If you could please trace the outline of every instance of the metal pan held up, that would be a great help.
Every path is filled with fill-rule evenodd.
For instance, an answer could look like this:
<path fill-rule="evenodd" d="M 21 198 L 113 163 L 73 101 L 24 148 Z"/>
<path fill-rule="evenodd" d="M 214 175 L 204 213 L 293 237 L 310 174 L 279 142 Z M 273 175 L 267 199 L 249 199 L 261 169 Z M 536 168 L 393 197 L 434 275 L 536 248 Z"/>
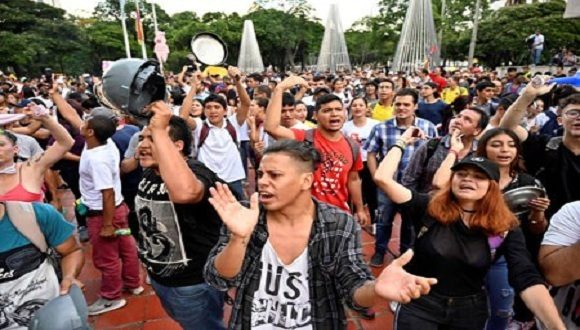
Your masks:
<path fill-rule="evenodd" d="M 546 193 L 544 189 L 534 186 L 525 186 L 515 189 L 509 191 L 504 194 L 504 198 L 508 206 L 516 216 L 525 213 L 529 211 L 529 207 L 528 203 L 533 199 L 540 197 L 544 197 Z"/>
<path fill-rule="evenodd" d="M 196 57 L 196 61 L 202 64 L 210 66 L 217 66 L 222 65 L 226 62 L 228 55 L 227 47 L 225 43 L 218 35 L 208 32 L 197 33 L 192 39 L 191 44 L 192 53 Z"/>

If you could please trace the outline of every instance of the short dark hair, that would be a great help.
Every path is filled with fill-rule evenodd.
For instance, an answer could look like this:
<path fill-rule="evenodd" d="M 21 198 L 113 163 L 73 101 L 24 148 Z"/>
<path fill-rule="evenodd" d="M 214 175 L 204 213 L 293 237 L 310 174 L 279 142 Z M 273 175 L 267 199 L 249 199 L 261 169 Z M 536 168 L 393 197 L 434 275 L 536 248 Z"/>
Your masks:
<path fill-rule="evenodd" d="M 267 108 L 269 103 L 269 99 L 267 98 L 256 98 L 254 100 L 259 107 Z"/>
<path fill-rule="evenodd" d="M 486 79 L 477 83 L 476 88 L 477 91 L 481 91 L 487 88 L 495 88 L 496 86 L 490 81 Z"/>
<path fill-rule="evenodd" d="M 290 93 L 286 92 L 283 94 L 282 101 L 282 106 L 295 106 L 296 102 L 294 96 Z"/>
<path fill-rule="evenodd" d="M 11 132 L 0 128 L 0 136 L 5 136 L 10 140 L 13 145 L 16 145 L 17 143 L 17 137 Z"/>
<path fill-rule="evenodd" d="M 260 83 L 264 82 L 263 81 L 263 76 L 261 74 L 257 73 L 253 73 L 249 75 L 248 74 L 247 78 L 252 78 L 254 80 L 259 82 Z"/>
<path fill-rule="evenodd" d="M 315 109 L 317 111 L 324 105 L 334 101 L 337 101 L 341 103 L 342 106 L 342 99 L 338 96 L 334 94 L 326 94 L 319 97 L 316 102 Z"/>
<path fill-rule="evenodd" d="M 394 81 L 390 79 L 386 78 L 377 78 L 373 81 L 376 83 L 378 90 L 378 87 L 381 83 L 386 82 L 390 83 L 392 88 L 395 89 L 396 85 Z"/>
<path fill-rule="evenodd" d="M 271 98 L 272 91 L 269 86 L 265 85 L 261 85 L 257 87 L 254 93 L 254 94 L 259 93 L 264 93 L 269 98 Z"/>
<path fill-rule="evenodd" d="M 485 129 L 488 125 L 489 121 L 489 117 L 488 115 L 483 109 L 475 107 L 470 107 L 462 110 L 462 111 L 466 110 L 470 110 L 475 112 L 479 114 L 480 115 L 480 119 L 479 119 L 477 128 Z"/>
<path fill-rule="evenodd" d="M 110 138 L 115 134 L 116 130 L 116 122 L 112 119 L 108 117 L 99 115 L 89 117 L 87 123 L 89 128 L 93 130 L 95 137 L 101 145 L 105 144 L 109 138 Z"/>
<path fill-rule="evenodd" d="M 170 119 L 169 124 L 169 135 L 170 139 L 174 142 L 179 141 L 183 141 L 183 146 L 182 153 L 187 156 L 191 154 L 192 142 L 192 137 L 191 130 L 189 129 L 185 120 L 178 116 L 173 115 Z"/>
<path fill-rule="evenodd" d="M 325 79 L 325 76 L 322 75 L 318 75 L 313 77 L 313 82 L 317 82 L 323 80 L 321 81 L 325 81 L 326 77 Z"/>
<path fill-rule="evenodd" d="M 569 105 L 580 105 L 580 92 L 576 92 L 578 93 L 574 93 L 564 98 L 559 101 L 559 108 L 562 109 Z"/>
<path fill-rule="evenodd" d="M 228 109 L 227 104 L 227 103 L 224 97 L 214 93 L 212 93 L 205 98 L 203 102 L 204 108 L 207 104 L 208 103 L 213 102 L 218 103 L 226 110 Z"/>
<path fill-rule="evenodd" d="M 321 155 L 314 147 L 312 143 L 288 139 L 275 142 L 267 147 L 263 154 L 265 156 L 268 154 L 279 153 L 283 153 L 300 162 L 305 163 L 305 168 L 314 173 L 321 161 Z"/>
<path fill-rule="evenodd" d="M 403 88 L 396 92 L 394 99 L 395 99 L 400 96 L 411 96 L 413 99 L 413 103 L 416 104 L 418 103 L 418 99 L 419 97 L 418 93 L 415 89 L 409 88 Z"/>

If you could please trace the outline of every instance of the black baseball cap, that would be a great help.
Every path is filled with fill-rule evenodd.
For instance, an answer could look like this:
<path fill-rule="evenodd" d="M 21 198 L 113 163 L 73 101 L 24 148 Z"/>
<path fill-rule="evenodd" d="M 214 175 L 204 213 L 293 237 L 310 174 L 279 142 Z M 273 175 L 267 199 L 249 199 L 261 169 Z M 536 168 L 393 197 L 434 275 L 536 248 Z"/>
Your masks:
<path fill-rule="evenodd" d="M 462 160 L 456 164 L 451 168 L 452 171 L 456 171 L 469 166 L 475 167 L 485 173 L 489 178 L 499 183 L 500 175 L 498 165 L 484 157 L 475 157 L 468 157 Z"/>

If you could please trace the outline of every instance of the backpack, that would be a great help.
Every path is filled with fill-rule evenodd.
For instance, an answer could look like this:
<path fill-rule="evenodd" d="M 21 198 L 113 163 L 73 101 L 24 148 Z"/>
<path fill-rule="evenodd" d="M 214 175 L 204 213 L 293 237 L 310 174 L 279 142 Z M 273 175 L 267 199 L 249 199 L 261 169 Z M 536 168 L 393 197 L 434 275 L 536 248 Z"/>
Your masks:
<path fill-rule="evenodd" d="M 199 142 L 198 140 L 197 149 L 199 150 L 204 143 L 208 136 L 209 136 L 210 128 L 206 121 L 204 121 L 201 128 L 200 133 Z M 225 119 L 226 123 L 226 129 L 230 135 L 234 143 L 238 146 L 237 135 L 236 129 L 235 128 L 228 119 Z"/>
<path fill-rule="evenodd" d="M 552 137 L 548 142 L 545 147 L 545 155 L 546 159 L 542 166 L 538 169 L 534 175 L 534 177 L 538 178 L 548 169 L 553 168 L 553 164 L 558 160 L 558 150 L 562 144 L 563 138 L 561 137 Z M 551 173 L 544 173 L 549 175 Z"/>
<path fill-rule="evenodd" d="M 360 147 L 357 142 L 348 136 L 346 134 L 342 133 L 344 137 L 347 141 L 350 147 L 353 158 L 353 167 L 356 162 L 360 154 Z M 314 135 L 315 129 L 308 129 L 310 130 L 305 130 L 305 137 L 304 141 L 310 142 L 310 143 L 314 144 Z"/>
<path fill-rule="evenodd" d="M 3 203 L 5 206 L 8 218 L 19 233 L 29 240 L 33 245 L 39 249 L 41 253 L 45 254 L 49 262 L 54 268 L 60 282 L 62 278 L 62 270 L 60 266 L 58 253 L 53 249 L 49 247 L 39 225 L 34 211 L 33 204 L 29 202 L 8 201 Z"/>
<path fill-rule="evenodd" d="M 427 164 L 430 159 L 434 154 L 442 138 L 443 137 L 434 137 L 426 142 L 427 146 L 427 154 L 423 164 L 426 169 Z"/>

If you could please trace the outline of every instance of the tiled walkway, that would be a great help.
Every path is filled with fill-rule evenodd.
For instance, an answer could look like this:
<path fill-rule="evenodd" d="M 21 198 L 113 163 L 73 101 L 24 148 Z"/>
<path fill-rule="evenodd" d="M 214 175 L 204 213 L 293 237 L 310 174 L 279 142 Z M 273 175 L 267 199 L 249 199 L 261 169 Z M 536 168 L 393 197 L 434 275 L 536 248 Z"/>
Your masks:
<path fill-rule="evenodd" d="M 130 329 L 163 330 L 180 329 L 180 326 L 168 317 L 161 306 L 159 300 L 150 286 L 144 283 L 145 291 L 139 296 L 133 296 L 129 294 L 123 294 L 128 303 L 125 307 L 99 316 L 90 318 L 90 322 L 93 329 L 103 330 L 116 329 Z M 348 330 L 374 329 L 387 330 L 392 329 L 393 315 L 387 304 L 383 303 L 373 307 L 377 317 L 373 320 L 362 319 L 355 313 L 349 312 Z M 100 273 L 94 268 L 91 257 L 92 251 L 90 244 L 84 244 L 86 260 L 85 265 L 80 276 L 81 281 L 85 284 L 85 295 L 87 300 L 90 304 L 97 299 L 100 282 Z M 364 259 L 368 262 L 374 251 L 374 238 L 363 230 L 362 235 Z M 75 218 L 72 207 L 73 199 L 72 194 L 66 192 L 62 197 L 68 219 Z M 230 306 L 225 305 L 225 321 L 229 316 Z M 391 249 L 398 243 L 398 239 L 394 236 L 391 242 Z M 396 221 L 393 233 L 398 233 L 398 221 Z M 375 275 L 379 275 L 380 269 L 372 269 Z M 146 275 L 142 269 L 142 279 Z"/>

